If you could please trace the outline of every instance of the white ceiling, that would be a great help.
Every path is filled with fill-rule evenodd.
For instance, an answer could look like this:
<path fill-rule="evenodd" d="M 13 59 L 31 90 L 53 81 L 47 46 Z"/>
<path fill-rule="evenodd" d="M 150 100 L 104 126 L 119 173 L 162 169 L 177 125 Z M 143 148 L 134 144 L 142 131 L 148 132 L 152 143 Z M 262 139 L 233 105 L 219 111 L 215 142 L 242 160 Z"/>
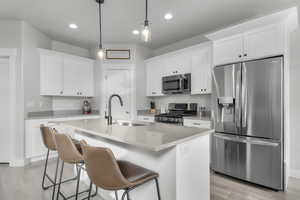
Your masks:
<path fill-rule="evenodd" d="M 149 0 L 149 18 L 152 24 L 152 41 L 147 45 L 154 49 L 159 48 L 172 43 L 201 34 L 204 34 L 252 18 L 263 15 L 299 4 L 300 6 L 300 0 Z M 98 37 L 98 8 L 94 0 L 0 0 L 0 19 L 20 19 L 25 20 L 33 25 L 54 39 L 66 42 L 83 47 L 93 47 L 97 45 Z M 139 42 L 139 38 L 131 33 L 134 28 L 141 28 L 144 16 L 144 0 L 105 0 L 103 11 L 103 39 L 105 43 L 120 43 Z M 163 17 L 166 12 L 170 12 L 174 14 L 174 19 L 167 23 Z M 79 29 L 72 30 L 68 28 L 68 23 L 75 23 L 79 25 Z"/>

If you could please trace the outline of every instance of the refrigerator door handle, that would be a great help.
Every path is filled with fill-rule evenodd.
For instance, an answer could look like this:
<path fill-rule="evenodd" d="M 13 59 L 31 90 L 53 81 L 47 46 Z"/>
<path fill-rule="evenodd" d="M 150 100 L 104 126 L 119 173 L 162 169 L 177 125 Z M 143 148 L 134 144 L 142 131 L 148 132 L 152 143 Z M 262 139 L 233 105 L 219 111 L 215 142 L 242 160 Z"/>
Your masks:
<path fill-rule="evenodd" d="M 244 62 L 242 65 L 242 85 L 241 104 L 241 113 L 242 129 L 247 129 L 248 114 L 247 113 L 247 98 L 248 100 L 247 93 L 247 70 Z"/>
<path fill-rule="evenodd" d="M 237 142 L 243 143 L 256 145 L 271 146 L 276 147 L 280 145 L 280 142 L 274 141 L 266 141 L 258 139 L 250 138 L 243 138 L 239 136 L 226 136 L 221 134 L 215 133 L 214 136 L 215 137 L 225 140 L 227 140 Z"/>
<path fill-rule="evenodd" d="M 236 74 L 237 72 L 236 83 L 236 89 L 235 87 L 236 91 L 235 106 L 235 121 L 236 127 L 238 132 L 240 132 L 241 114 L 241 103 L 240 99 L 241 91 L 240 93 L 241 83 L 241 67 L 237 70 Z"/>

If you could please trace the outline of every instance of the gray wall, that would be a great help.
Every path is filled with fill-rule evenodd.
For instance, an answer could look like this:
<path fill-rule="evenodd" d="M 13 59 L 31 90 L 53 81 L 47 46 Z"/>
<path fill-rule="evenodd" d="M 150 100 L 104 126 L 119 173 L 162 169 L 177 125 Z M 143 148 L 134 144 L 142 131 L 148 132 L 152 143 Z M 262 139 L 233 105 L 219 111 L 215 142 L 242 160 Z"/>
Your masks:
<path fill-rule="evenodd" d="M 291 140 L 290 138 L 291 144 L 291 170 L 292 174 L 297 174 L 300 178 L 300 155 L 299 157 L 300 151 L 300 88 L 299 90 L 300 82 L 300 28 L 291 34 L 290 52 L 291 54 L 290 67 L 290 118 L 291 136 Z"/>

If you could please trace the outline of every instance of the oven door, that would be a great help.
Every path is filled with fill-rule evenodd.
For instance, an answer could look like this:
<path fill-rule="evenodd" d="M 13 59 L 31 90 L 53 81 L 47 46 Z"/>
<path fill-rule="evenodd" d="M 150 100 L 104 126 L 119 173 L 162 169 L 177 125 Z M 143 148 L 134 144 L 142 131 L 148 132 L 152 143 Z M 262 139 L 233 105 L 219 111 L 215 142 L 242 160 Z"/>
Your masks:
<path fill-rule="evenodd" d="M 162 78 L 162 85 L 163 93 L 165 94 L 178 93 L 182 92 L 182 80 L 181 76 L 167 76 Z"/>

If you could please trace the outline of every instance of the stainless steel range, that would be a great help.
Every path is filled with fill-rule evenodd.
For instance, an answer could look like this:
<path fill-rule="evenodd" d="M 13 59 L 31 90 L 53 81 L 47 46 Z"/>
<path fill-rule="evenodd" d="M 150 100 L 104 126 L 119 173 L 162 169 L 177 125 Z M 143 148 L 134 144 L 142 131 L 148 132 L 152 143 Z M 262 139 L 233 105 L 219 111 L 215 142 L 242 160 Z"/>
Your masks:
<path fill-rule="evenodd" d="M 197 115 L 197 104 L 195 103 L 188 104 L 184 103 L 170 103 L 168 106 L 168 111 L 167 113 L 159 114 L 155 116 L 155 121 L 165 123 L 169 123 L 183 125 L 183 117 L 186 116 L 192 116 Z"/>

